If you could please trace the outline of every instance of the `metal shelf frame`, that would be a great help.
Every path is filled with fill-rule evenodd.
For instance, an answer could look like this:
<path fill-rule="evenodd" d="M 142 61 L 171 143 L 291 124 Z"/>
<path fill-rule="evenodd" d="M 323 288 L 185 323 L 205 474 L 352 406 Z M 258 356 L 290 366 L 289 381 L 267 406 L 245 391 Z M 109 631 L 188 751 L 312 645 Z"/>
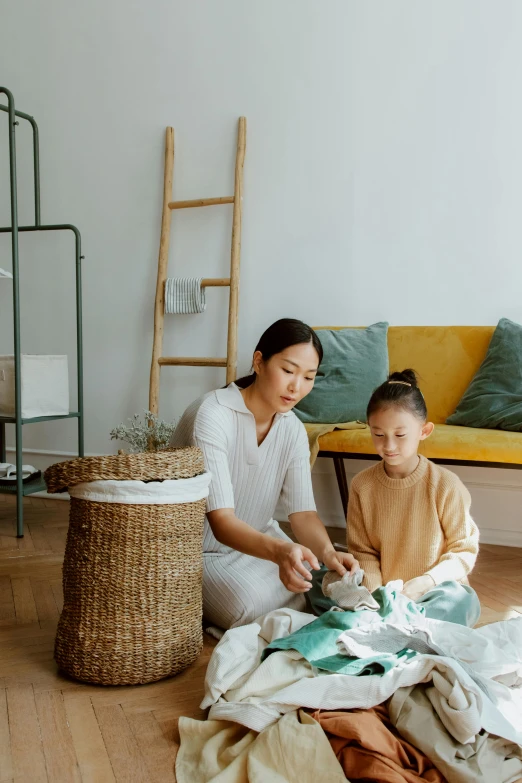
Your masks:
<path fill-rule="evenodd" d="M 71 224 L 62 224 L 44 225 L 41 221 L 39 146 L 39 134 L 37 124 L 33 117 L 16 109 L 13 95 L 6 87 L 0 87 L 0 94 L 6 95 L 7 105 L 0 104 L 0 110 L 8 114 L 9 132 L 10 204 L 11 224 L 0 228 L 0 233 L 10 233 L 11 237 L 15 371 L 15 417 L 0 416 L 0 462 L 6 462 L 6 447 L 5 428 L 6 424 L 14 424 L 16 441 L 16 468 L 17 476 L 16 487 L 0 487 L 0 494 L 17 494 L 17 537 L 24 537 L 23 509 L 23 497 L 33 493 L 45 490 L 45 483 L 40 479 L 24 484 L 22 478 L 23 446 L 22 427 L 27 424 L 38 422 L 74 418 L 78 419 L 78 456 L 84 456 L 83 356 L 82 313 L 82 277 L 81 262 L 84 258 L 81 254 L 81 236 L 77 227 Z M 21 391 L 21 362 L 19 260 L 19 232 L 72 231 L 75 242 L 76 333 L 77 367 L 77 410 L 63 416 L 49 416 L 30 418 L 22 418 Z M 32 127 L 33 141 L 34 218 L 34 225 L 20 226 L 18 220 L 17 172 L 16 165 L 16 129 L 19 123 L 18 118 L 28 121 Z"/>

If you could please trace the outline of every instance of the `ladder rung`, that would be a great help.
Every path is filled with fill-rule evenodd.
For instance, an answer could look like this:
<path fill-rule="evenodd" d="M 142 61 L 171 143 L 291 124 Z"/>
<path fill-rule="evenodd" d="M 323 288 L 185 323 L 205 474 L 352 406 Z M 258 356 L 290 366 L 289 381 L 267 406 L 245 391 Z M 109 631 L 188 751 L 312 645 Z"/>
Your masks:
<path fill-rule="evenodd" d="M 234 203 L 234 196 L 229 196 L 225 197 L 222 197 L 188 200 L 168 202 L 168 207 L 172 210 L 176 209 L 191 208 Z"/>
<path fill-rule="evenodd" d="M 230 286 L 230 278 L 203 278 L 201 284 L 202 287 L 221 287 Z"/>
<path fill-rule="evenodd" d="M 217 367 L 227 367 L 227 358 L 199 357 L 160 357 L 158 361 L 160 365 L 180 366 Z"/>

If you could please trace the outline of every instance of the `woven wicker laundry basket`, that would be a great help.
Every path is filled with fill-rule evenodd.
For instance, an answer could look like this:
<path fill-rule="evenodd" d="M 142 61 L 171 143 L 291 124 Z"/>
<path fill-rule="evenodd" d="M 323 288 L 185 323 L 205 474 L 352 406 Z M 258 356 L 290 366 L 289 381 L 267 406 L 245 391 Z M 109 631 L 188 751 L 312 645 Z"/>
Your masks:
<path fill-rule="evenodd" d="M 62 670 L 78 680 L 107 685 L 147 683 L 176 674 L 190 665 L 199 656 L 202 646 L 202 540 L 206 503 L 204 498 L 189 502 L 101 502 L 71 497 L 70 517 L 63 569 L 64 606 L 59 620 L 55 645 L 55 659 Z M 142 485 L 149 492 L 166 485 L 157 480 L 190 479 L 204 473 L 203 456 L 198 448 L 189 448 L 161 452 L 78 459 L 50 467 L 44 474 L 49 492 L 75 491 L 99 481 L 108 485 L 123 481 L 157 482 Z"/>

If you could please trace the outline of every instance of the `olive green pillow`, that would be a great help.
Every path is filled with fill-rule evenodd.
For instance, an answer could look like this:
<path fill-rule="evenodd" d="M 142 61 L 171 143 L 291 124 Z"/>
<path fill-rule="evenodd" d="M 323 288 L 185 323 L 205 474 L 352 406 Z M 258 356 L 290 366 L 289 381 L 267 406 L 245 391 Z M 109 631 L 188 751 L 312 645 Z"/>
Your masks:
<path fill-rule="evenodd" d="M 447 424 L 490 429 L 498 429 L 522 432 L 522 326 L 504 317 L 499 322 L 491 340 L 486 357 L 458 405 L 456 410 L 447 420 Z"/>
<path fill-rule="evenodd" d="M 365 421 L 367 405 L 374 389 L 386 380 L 388 373 L 388 354 L 387 337 L 388 323 L 382 322 L 363 329 L 353 328 L 338 330 L 316 330 L 323 347 L 324 356 L 317 375 L 313 390 L 294 408 L 296 414 L 304 423 L 339 423 L 357 420 Z"/>

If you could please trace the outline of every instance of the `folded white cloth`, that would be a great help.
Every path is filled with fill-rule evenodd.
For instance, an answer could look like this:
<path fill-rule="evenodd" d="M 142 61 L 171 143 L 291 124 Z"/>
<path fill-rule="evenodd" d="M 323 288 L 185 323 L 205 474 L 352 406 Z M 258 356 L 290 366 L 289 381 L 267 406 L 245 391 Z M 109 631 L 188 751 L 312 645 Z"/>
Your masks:
<path fill-rule="evenodd" d="M 165 306 L 164 310 L 166 314 L 192 314 L 205 312 L 206 306 L 206 298 L 205 289 L 201 286 L 202 278 L 167 278 L 165 284 L 165 292 L 164 296 Z"/>
<path fill-rule="evenodd" d="M 16 465 L 9 463 L 0 463 L 0 479 L 15 482 L 16 480 Z M 22 465 L 22 478 L 24 479 L 38 472 L 36 468 L 30 465 Z"/>
<path fill-rule="evenodd" d="M 87 482 L 81 483 L 69 488 L 69 495 L 74 498 L 97 502 L 127 504 L 177 504 L 194 502 L 208 497 L 210 481 L 212 477 L 211 473 L 207 472 L 198 476 L 187 479 L 166 480 L 161 482 L 153 481 L 149 482 L 128 480 L 120 481 L 112 480 Z"/>

